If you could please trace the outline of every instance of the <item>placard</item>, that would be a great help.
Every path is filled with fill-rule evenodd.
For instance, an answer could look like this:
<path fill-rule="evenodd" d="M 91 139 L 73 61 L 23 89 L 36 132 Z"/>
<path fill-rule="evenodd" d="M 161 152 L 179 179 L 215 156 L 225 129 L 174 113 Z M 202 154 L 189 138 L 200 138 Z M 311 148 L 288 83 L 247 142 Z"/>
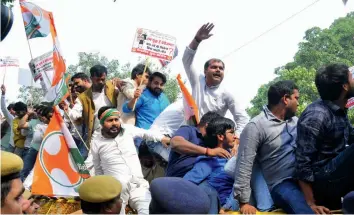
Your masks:
<path fill-rule="evenodd" d="M 176 38 L 172 36 L 155 31 L 150 30 L 142 28 L 138 28 L 136 32 L 132 48 L 132 52 L 143 54 L 152 57 L 160 59 L 166 61 L 170 61 L 173 59 L 176 42 Z"/>
<path fill-rule="evenodd" d="M 8 56 L 4 56 L 6 57 L 0 57 L 0 67 L 19 67 L 19 60 L 16 58 Z"/>
<path fill-rule="evenodd" d="M 32 64 L 32 66 L 30 62 L 30 67 L 34 80 L 36 81 L 42 76 L 42 72 L 52 71 L 53 69 L 53 51 L 51 51 L 33 59 Z"/>

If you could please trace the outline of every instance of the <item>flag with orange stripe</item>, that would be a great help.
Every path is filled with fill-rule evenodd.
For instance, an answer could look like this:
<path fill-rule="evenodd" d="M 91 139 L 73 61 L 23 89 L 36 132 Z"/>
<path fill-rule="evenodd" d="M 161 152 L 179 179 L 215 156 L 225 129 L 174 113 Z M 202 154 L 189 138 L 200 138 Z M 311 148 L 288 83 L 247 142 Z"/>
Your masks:
<path fill-rule="evenodd" d="M 32 189 L 31 191 L 34 195 L 57 196 L 78 196 L 77 189 L 85 179 L 91 177 L 84 163 L 84 160 L 79 151 L 70 132 L 66 126 L 57 108 L 54 108 L 55 111 L 46 131 L 38 153 L 34 168 Z"/>
<path fill-rule="evenodd" d="M 199 124 L 200 119 L 199 118 L 199 110 L 197 105 L 195 101 L 185 85 L 184 84 L 183 82 L 180 74 L 178 74 L 177 77 L 177 81 L 182 93 L 184 101 L 184 106 L 185 110 L 184 111 L 186 120 L 193 119 L 195 124 Z"/>
<path fill-rule="evenodd" d="M 30 39 L 40 37 L 46 37 L 50 32 L 50 24 L 49 17 L 51 13 L 30 2 L 27 2 L 23 0 L 20 0 L 20 5 L 24 24 L 26 33 L 27 39 Z"/>

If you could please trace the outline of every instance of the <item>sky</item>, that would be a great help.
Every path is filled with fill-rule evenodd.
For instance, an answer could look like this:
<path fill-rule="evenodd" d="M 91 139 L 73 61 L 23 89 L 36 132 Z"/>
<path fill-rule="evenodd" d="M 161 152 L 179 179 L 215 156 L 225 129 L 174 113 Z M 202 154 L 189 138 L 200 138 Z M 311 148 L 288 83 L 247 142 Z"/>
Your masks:
<path fill-rule="evenodd" d="M 185 47 L 190 43 L 198 29 L 205 23 L 210 22 L 215 24 L 212 37 L 201 43 L 195 58 L 194 67 L 202 73 L 204 62 L 211 58 L 221 58 L 225 63 L 225 83 L 244 107 L 250 106 L 250 101 L 256 94 L 259 87 L 274 78 L 274 69 L 292 61 L 306 30 L 315 26 L 322 28 L 328 28 L 333 21 L 340 17 L 344 17 L 346 13 L 354 10 L 354 1 L 349 1 L 345 8 L 341 0 L 318 0 L 314 5 L 257 40 L 232 54 L 226 55 L 234 50 L 308 5 L 316 0 L 255 0 L 251 1 L 243 0 L 182 0 L 176 1 L 166 0 L 110 0 L 33 0 L 32 2 L 44 9 L 53 13 L 58 36 L 67 65 L 76 64 L 78 60 L 77 52 L 99 52 L 110 59 L 117 59 L 123 64 L 130 62 L 135 64 L 139 55 L 131 52 L 131 48 L 135 34 L 136 28 L 145 28 L 158 31 L 176 37 L 180 55 L 169 64 L 173 74 L 184 73 L 182 62 L 182 57 Z M 26 38 L 19 5 L 17 0 L 13 8 L 15 20 L 11 31 L 4 41 L 0 43 L 0 56 L 9 56 L 18 57 L 22 68 L 26 68 L 31 56 Z M 15 101 L 18 94 L 18 79 L 25 76 L 19 75 L 14 68 L 7 68 L 5 83 L 8 89 L 7 97 L 9 101 Z M 37 38 L 29 41 L 31 48 L 32 56 L 36 57 L 51 50 L 52 45 L 50 36 L 46 38 Z M 0 78 L 1 83 L 3 78 L 4 69 L 2 68 Z"/>

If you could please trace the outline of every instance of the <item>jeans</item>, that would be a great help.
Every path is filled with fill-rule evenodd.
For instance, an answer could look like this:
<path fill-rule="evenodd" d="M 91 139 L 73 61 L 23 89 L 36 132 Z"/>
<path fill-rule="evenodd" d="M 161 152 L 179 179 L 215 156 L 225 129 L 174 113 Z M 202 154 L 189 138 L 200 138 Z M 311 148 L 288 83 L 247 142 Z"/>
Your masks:
<path fill-rule="evenodd" d="M 325 206 L 332 210 L 339 209 L 341 208 L 341 198 L 345 196 L 349 192 L 354 190 L 354 171 L 353 173 L 354 165 L 354 143 L 347 147 L 347 148 L 321 168 L 314 172 L 315 180 L 313 184 L 313 188 L 315 199 L 317 204 Z"/>
<path fill-rule="evenodd" d="M 163 146 L 161 142 L 147 141 L 145 142 L 143 139 L 139 138 L 135 138 L 134 141 L 135 147 L 136 145 L 137 152 L 139 155 L 139 147 L 144 143 L 147 145 L 150 152 L 150 153 L 159 155 L 161 157 L 166 161 L 168 162 L 169 156 L 171 149 L 170 147 L 166 148 Z"/>
<path fill-rule="evenodd" d="M 286 180 L 280 183 L 273 188 L 271 192 L 271 195 L 275 204 L 281 208 L 288 214 L 314 214 L 314 211 L 309 207 L 301 190 L 297 182 L 293 180 L 289 179 L 291 180 Z"/>
<path fill-rule="evenodd" d="M 259 162 L 255 162 L 253 166 L 251 180 L 250 184 L 252 191 L 251 198 L 249 203 L 254 206 L 260 211 L 271 211 L 274 207 L 274 203 L 273 201 L 263 174 L 258 163 Z M 228 175 L 234 178 L 235 176 L 235 172 L 237 157 L 234 156 L 227 162 L 224 168 Z M 229 198 L 225 207 L 230 207 L 225 209 L 239 210 L 239 206 L 238 202 L 233 198 L 233 191 Z"/>
<path fill-rule="evenodd" d="M 209 198 L 210 202 L 210 208 L 208 214 L 218 214 L 219 212 L 219 203 L 218 194 L 216 190 L 211 186 L 209 184 L 207 180 L 204 180 L 201 184 L 197 185 L 201 188 L 206 192 Z"/>
<path fill-rule="evenodd" d="M 88 151 L 84 143 L 79 139 L 77 139 L 73 137 L 74 140 L 76 144 L 78 149 L 79 149 L 80 153 L 82 156 L 85 161 L 88 156 Z"/>
<path fill-rule="evenodd" d="M 135 137 L 134 142 L 137 152 L 137 154 L 139 154 L 139 150 L 141 143 L 142 145 L 143 139 L 141 138 L 136 138 Z"/>
<path fill-rule="evenodd" d="M 147 141 L 146 144 L 148 147 L 150 152 L 154 154 L 161 156 L 167 163 L 169 159 L 170 150 L 171 152 L 171 147 L 169 147 L 167 148 L 163 146 L 161 142 Z"/>
<path fill-rule="evenodd" d="M 21 156 L 21 160 L 22 158 L 23 160 L 26 155 L 29 149 L 30 148 L 23 148 L 15 147 L 15 149 L 13 153 L 19 156 L 20 158 Z"/>
<path fill-rule="evenodd" d="M 9 145 L 6 151 L 9 152 L 14 153 L 15 149 L 15 147 L 10 144 Z"/>
<path fill-rule="evenodd" d="M 32 148 L 30 148 L 27 153 L 23 160 L 24 160 L 24 167 L 20 174 L 22 182 L 24 182 L 24 181 L 28 175 L 29 175 L 35 164 L 38 152 L 36 149 Z"/>

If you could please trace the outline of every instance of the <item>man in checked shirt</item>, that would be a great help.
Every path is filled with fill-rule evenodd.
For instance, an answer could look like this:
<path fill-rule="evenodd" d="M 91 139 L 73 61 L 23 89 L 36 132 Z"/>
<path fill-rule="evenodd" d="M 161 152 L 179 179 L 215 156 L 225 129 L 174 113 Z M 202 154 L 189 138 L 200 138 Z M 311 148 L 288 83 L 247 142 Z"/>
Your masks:
<path fill-rule="evenodd" d="M 302 114 L 298 122 L 297 129 L 296 170 L 302 191 L 309 206 L 317 213 L 330 213 L 329 209 L 341 209 L 341 198 L 354 189 L 354 143 L 354 131 L 348 119 L 346 104 L 349 98 L 354 97 L 354 82 L 352 73 L 349 70 L 348 66 L 340 64 L 333 64 L 326 67 L 319 69 L 316 75 L 315 82 L 321 99 L 310 104 Z"/>

